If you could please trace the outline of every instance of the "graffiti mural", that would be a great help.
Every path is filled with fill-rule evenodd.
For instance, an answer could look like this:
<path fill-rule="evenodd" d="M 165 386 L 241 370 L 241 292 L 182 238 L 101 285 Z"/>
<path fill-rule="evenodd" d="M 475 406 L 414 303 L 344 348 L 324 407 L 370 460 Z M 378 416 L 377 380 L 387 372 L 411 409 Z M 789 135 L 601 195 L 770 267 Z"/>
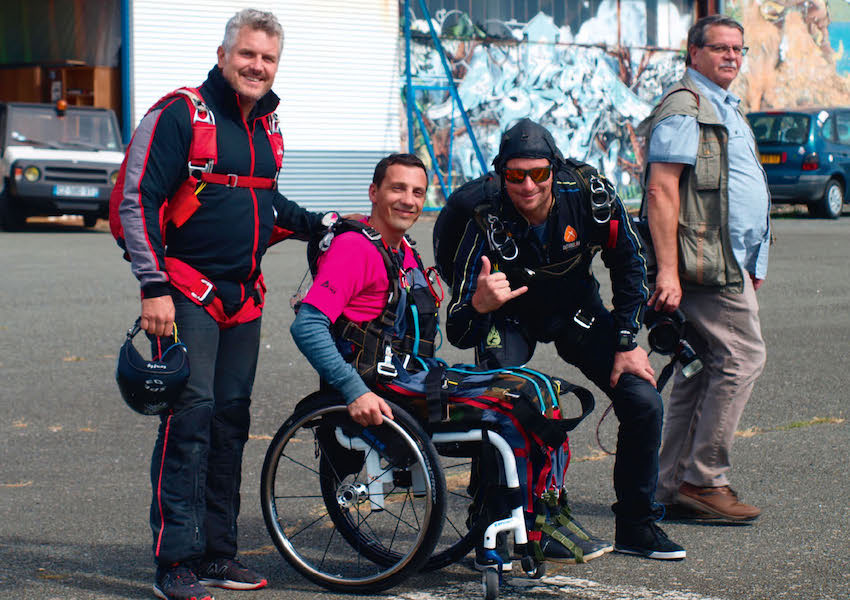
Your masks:
<path fill-rule="evenodd" d="M 528 116 L 549 128 L 565 155 L 593 164 L 614 181 L 623 197 L 635 199 L 640 197 L 641 143 L 634 131 L 664 89 L 680 77 L 684 70 L 683 55 L 679 51 L 645 48 L 645 26 L 632 28 L 617 46 L 616 0 L 604 0 L 594 18 L 587 20 L 574 35 L 568 27 L 556 27 L 551 17 L 541 12 L 527 23 L 501 23 L 504 39 L 441 39 L 461 98 L 473 128 L 475 137 L 488 166 L 497 152 L 501 132 L 517 119 Z M 482 173 L 467 131 L 460 128 L 456 105 L 444 90 L 425 91 L 416 94 L 439 166 L 444 172 L 451 162 L 452 188 Z M 411 69 L 414 79 L 422 82 L 445 80 L 441 59 L 425 36 L 417 36 L 411 49 Z M 643 2 L 621 2 L 621 17 L 632 22 L 646 22 Z M 440 11 L 433 19 L 440 36 L 447 28 L 457 32 L 457 12 L 450 14 Z M 671 21 L 678 45 L 685 39 L 691 17 L 675 14 Z M 416 150 L 420 157 L 428 157 L 424 139 L 417 127 Z M 431 206 L 443 203 L 439 186 L 432 186 Z M 418 20 L 412 28 L 427 34 L 427 23 Z M 402 128 L 405 147 L 407 129 Z"/>
<path fill-rule="evenodd" d="M 635 135 L 635 128 L 660 98 L 665 89 L 683 75 L 687 30 L 693 20 L 691 13 L 679 14 L 675 6 L 658 0 L 659 38 L 665 40 L 666 48 L 646 47 L 646 3 L 634 0 L 619 0 L 619 29 L 617 0 L 602 0 L 595 15 L 573 33 L 568 26 L 557 27 L 551 17 L 541 11 L 526 23 L 489 21 L 485 31 L 460 11 L 436 11 L 431 20 L 440 38 L 478 144 L 488 167 L 497 151 L 501 132 L 515 120 L 527 116 L 540 122 L 551 131 L 564 154 L 594 165 L 616 184 L 620 195 L 632 206 L 640 200 L 644 141 Z M 850 57 L 844 57 L 845 37 L 850 37 L 850 30 L 829 18 L 840 10 L 843 18 L 850 19 L 849 0 L 727 0 L 725 11 L 743 23 L 750 48 L 740 75 L 730 90 L 742 98 L 745 111 L 816 104 L 830 105 L 850 103 Z M 452 188 L 482 173 L 469 136 L 448 93 L 436 88 L 417 92 L 415 98 L 428 131 L 437 164 L 444 173 L 451 166 Z M 412 22 L 411 72 L 415 82 L 446 82 L 440 57 L 428 39 L 428 24 L 420 19 Z M 418 156 L 430 161 L 424 138 L 417 126 L 414 143 Z M 429 207 L 438 208 L 444 201 L 438 184 L 430 188 Z M 402 126 L 403 147 L 407 147 L 407 121 Z"/>

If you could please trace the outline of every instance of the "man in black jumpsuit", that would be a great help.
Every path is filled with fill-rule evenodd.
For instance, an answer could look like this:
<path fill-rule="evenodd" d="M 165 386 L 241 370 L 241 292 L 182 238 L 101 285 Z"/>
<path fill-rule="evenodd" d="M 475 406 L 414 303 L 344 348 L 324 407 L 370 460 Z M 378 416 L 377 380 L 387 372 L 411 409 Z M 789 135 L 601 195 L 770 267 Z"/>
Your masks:
<path fill-rule="evenodd" d="M 564 159 L 547 129 L 525 118 L 503 134 L 494 171 L 461 187 L 454 195 L 476 195 L 477 216 L 469 219 L 454 259 L 451 302 L 448 307 L 447 336 L 459 348 L 475 347 L 477 363 L 490 367 L 524 365 L 531 357 L 537 342 L 554 342 L 561 358 L 574 365 L 610 397 L 620 423 L 614 472 L 616 530 L 614 551 L 660 559 L 683 559 L 686 553 L 655 524 L 661 513 L 654 503 L 663 412 L 662 401 L 654 386 L 654 374 L 645 351 L 635 342 L 648 296 L 645 263 L 640 243 L 623 206 L 610 185 L 595 172 L 576 173 L 578 164 Z M 605 309 L 590 265 L 594 254 L 599 250 L 612 279 L 614 311 Z M 439 240 L 435 235 L 435 254 L 439 254 Z"/>

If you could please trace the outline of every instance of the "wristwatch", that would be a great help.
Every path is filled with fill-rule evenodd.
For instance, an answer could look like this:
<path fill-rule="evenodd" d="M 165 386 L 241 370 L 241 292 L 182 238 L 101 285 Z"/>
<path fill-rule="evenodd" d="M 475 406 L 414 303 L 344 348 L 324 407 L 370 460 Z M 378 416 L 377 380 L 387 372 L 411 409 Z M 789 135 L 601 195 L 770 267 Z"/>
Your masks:
<path fill-rule="evenodd" d="M 638 346 L 635 340 L 636 336 L 636 332 L 626 329 L 618 331 L 615 347 L 617 352 L 624 352 L 632 350 Z"/>

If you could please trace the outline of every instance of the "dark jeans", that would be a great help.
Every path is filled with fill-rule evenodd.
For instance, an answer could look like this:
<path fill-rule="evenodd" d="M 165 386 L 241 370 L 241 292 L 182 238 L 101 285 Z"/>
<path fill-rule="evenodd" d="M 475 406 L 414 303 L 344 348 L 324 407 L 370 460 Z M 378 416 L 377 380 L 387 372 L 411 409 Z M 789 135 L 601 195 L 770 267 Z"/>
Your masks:
<path fill-rule="evenodd" d="M 187 387 L 172 410 L 162 415 L 151 463 L 152 500 L 150 514 L 155 559 L 161 565 L 205 557 L 235 557 L 237 546 L 237 518 L 239 510 L 242 455 L 250 424 L 249 408 L 258 355 L 261 318 L 223 331 L 206 311 L 175 291 L 173 296 L 180 340 L 187 346 L 191 373 Z"/>
<path fill-rule="evenodd" d="M 611 399 L 619 424 L 617 451 L 614 470 L 614 485 L 617 501 L 612 507 L 619 522 L 639 523 L 657 519 L 661 513 L 654 500 L 659 468 L 659 454 L 663 417 L 662 399 L 651 383 L 631 374 L 622 374 L 616 388 L 610 388 L 609 381 L 615 353 L 616 329 L 612 315 L 598 301 L 582 310 L 596 317 L 590 329 L 586 331 L 572 322 L 572 315 L 567 319 L 557 319 L 559 323 L 569 322 L 553 339 L 560 357 L 577 368 Z M 507 323 L 497 319 L 496 324 L 505 343 L 498 350 L 488 349 L 482 346 L 477 349 L 477 360 L 493 369 L 497 366 L 516 366 L 530 359 L 535 348 L 534 334 L 525 330 L 520 322 Z"/>
<path fill-rule="evenodd" d="M 603 308 L 597 314 L 591 329 L 577 341 L 568 333 L 555 340 L 558 353 L 564 360 L 575 366 L 610 398 L 619 423 L 617 446 L 614 470 L 614 485 L 617 502 L 611 506 L 619 522 L 631 523 L 647 522 L 661 517 L 659 507 L 654 503 L 659 467 L 659 453 L 663 420 L 663 403 L 659 394 L 650 382 L 631 374 L 622 374 L 615 389 L 610 387 L 609 382 L 615 351 L 616 329 L 611 314 Z"/>

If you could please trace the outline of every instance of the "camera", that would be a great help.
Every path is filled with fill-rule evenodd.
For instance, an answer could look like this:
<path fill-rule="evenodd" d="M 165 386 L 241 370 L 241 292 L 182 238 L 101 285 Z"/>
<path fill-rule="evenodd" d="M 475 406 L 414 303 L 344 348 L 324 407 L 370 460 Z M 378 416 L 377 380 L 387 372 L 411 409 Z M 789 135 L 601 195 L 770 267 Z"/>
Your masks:
<path fill-rule="evenodd" d="M 680 362 L 682 374 L 685 378 L 691 378 L 702 370 L 703 365 L 699 357 L 686 338 L 686 318 L 679 308 L 672 312 L 659 312 L 653 309 L 647 309 L 644 322 L 648 330 L 648 343 L 652 351 L 672 357 L 671 363 Z"/>

